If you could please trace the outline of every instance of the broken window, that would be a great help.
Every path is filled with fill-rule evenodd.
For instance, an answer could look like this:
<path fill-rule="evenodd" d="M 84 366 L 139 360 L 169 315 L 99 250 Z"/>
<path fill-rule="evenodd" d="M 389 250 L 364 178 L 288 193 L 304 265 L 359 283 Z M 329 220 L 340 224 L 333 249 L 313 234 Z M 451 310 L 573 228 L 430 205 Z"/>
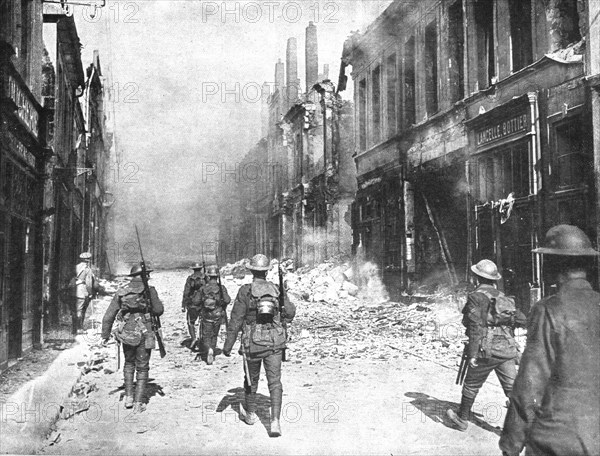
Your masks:
<path fill-rule="evenodd" d="M 404 47 L 404 99 L 405 119 L 405 123 L 408 127 L 416 122 L 416 103 L 415 80 L 415 37 L 411 36 L 406 43 Z"/>
<path fill-rule="evenodd" d="M 438 52 L 437 27 L 437 21 L 435 20 L 425 28 L 425 74 L 426 108 L 428 116 L 432 115 L 438 111 Z"/>
<path fill-rule="evenodd" d="M 512 72 L 515 72 L 532 63 L 532 37 L 531 14 L 531 0 L 509 0 L 510 28 L 510 45 L 512 61 Z"/>
<path fill-rule="evenodd" d="M 474 15 L 477 40 L 477 57 L 478 79 L 479 89 L 483 89 L 494 83 L 496 78 L 495 61 L 494 26 L 494 6 L 495 2 L 492 0 L 477 0 L 474 6 Z"/>
<path fill-rule="evenodd" d="M 372 72 L 372 110 L 372 126 L 373 128 L 372 143 L 377 145 L 381 140 L 381 66 L 378 64 Z"/>
<path fill-rule="evenodd" d="M 506 147 L 481 154 L 474 161 L 472 180 L 474 198 L 481 204 L 490 201 L 497 201 L 505 198 L 512 192 L 514 198 L 524 197 L 529 194 L 529 142 L 525 140 Z"/>
<path fill-rule="evenodd" d="M 367 131 L 366 126 L 366 79 L 362 79 L 359 83 L 358 89 L 359 93 L 358 121 L 359 125 L 359 145 L 360 151 L 366 150 L 366 135 Z"/>
<path fill-rule="evenodd" d="M 387 95 L 387 110 L 388 132 L 389 137 L 393 136 L 396 132 L 397 126 L 397 107 L 396 102 L 397 96 L 396 87 L 397 81 L 396 58 L 396 54 L 392 54 L 387 58 L 386 65 Z"/>
<path fill-rule="evenodd" d="M 554 177 L 553 181 L 555 190 L 559 190 L 572 187 L 581 186 L 584 182 L 583 177 L 588 166 L 591 166 L 589 159 L 584 153 L 583 134 L 581 122 L 575 121 L 570 121 L 560 125 L 555 128 L 555 150 L 553 164 L 550 172 Z"/>
<path fill-rule="evenodd" d="M 581 40 L 581 34 L 579 26 L 579 22 L 578 3 L 582 0 L 548 0 L 546 3 L 546 16 L 548 21 L 549 33 L 549 47 L 551 52 L 564 48 L 570 44 Z"/>
<path fill-rule="evenodd" d="M 455 102 L 464 98 L 464 39 L 463 16 L 463 4 L 462 0 L 458 0 L 450 6 L 448 11 L 449 21 L 449 39 L 448 43 L 449 49 L 449 77 L 450 81 L 449 96 L 451 102 Z"/>

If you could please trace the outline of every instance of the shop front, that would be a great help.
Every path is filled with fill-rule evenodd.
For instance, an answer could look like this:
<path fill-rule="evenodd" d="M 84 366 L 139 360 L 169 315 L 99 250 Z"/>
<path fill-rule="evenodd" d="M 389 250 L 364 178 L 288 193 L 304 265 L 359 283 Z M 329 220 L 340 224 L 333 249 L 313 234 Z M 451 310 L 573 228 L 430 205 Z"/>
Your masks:
<path fill-rule="evenodd" d="M 534 166 L 539 160 L 539 129 L 537 123 L 537 94 L 532 93 L 521 96 L 478 116 L 467 122 L 469 130 L 470 157 L 468 163 L 470 196 L 471 244 L 473 263 L 486 258 L 495 261 L 503 277 L 498 286 L 508 294 L 515 296 L 522 307 L 528 309 L 532 298 L 536 300 L 540 284 L 538 259 L 530 252 L 537 244 L 540 211 L 538 173 Z"/>
<path fill-rule="evenodd" d="M 9 61 L 0 58 L 0 371 L 41 342 L 42 262 L 41 223 L 45 152 L 41 138 L 43 134 L 42 122 L 44 117 L 41 108 L 18 73 Z"/>

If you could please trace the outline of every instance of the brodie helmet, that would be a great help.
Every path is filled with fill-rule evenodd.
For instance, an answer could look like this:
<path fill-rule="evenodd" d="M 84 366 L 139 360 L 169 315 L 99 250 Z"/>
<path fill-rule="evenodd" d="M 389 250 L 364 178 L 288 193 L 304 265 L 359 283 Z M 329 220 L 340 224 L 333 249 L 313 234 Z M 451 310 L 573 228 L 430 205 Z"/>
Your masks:
<path fill-rule="evenodd" d="M 215 277 L 219 276 L 219 269 L 217 265 L 209 265 L 206 270 L 206 274 L 210 277 Z"/>
<path fill-rule="evenodd" d="M 600 252 L 596 251 L 592 246 L 591 242 L 587 235 L 578 227 L 571 225 L 556 225 L 548 230 L 545 237 L 544 247 L 536 248 L 532 252 L 541 254 L 552 255 L 575 256 L 599 256 Z"/>
<path fill-rule="evenodd" d="M 502 277 L 497 268 L 496 264 L 492 261 L 487 259 L 483 259 L 476 264 L 471 266 L 472 272 L 481 277 L 491 280 L 496 281 L 501 279 Z"/>
<path fill-rule="evenodd" d="M 246 266 L 246 268 L 252 271 L 268 271 L 270 268 L 270 263 L 268 257 L 262 254 L 258 254 L 253 256 L 250 262 Z"/>
<path fill-rule="evenodd" d="M 203 269 L 204 266 L 200 263 L 196 263 L 190 268 L 194 270 L 198 270 Z"/>
<path fill-rule="evenodd" d="M 140 264 L 135 264 L 131 269 L 129 275 L 131 277 L 139 276 L 142 275 L 142 269 Z M 146 273 L 149 273 L 154 271 L 150 269 L 146 269 Z"/>

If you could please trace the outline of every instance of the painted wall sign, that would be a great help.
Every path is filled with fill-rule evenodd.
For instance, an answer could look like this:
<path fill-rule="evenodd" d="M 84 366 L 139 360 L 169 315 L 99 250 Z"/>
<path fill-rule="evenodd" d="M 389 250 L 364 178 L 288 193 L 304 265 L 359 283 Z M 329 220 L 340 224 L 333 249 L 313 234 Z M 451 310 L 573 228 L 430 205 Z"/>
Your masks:
<path fill-rule="evenodd" d="M 527 131 L 529 128 L 528 114 L 522 114 L 512 118 L 495 124 L 476 131 L 476 143 L 477 147 L 480 147 L 518 133 Z"/>
<path fill-rule="evenodd" d="M 15 78 L 9 75 L 8 80 L 9 97 L 13 100 L 18 107 L 17 114 L 26 126 L 32 135 L 37 138 L 38 134 L 38 128 L 39 116 L 35 106 L 30 100 L 27 93 L 24 92 Z"/>

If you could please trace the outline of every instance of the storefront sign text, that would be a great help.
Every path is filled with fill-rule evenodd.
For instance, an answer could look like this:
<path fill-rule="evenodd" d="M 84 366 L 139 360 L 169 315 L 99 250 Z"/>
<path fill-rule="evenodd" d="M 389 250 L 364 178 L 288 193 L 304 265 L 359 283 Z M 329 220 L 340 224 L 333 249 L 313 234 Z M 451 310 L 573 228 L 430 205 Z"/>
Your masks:
<path fill-rule="evenodd" d="M 527 131 L 528 127 L 528 117 L 526 113 L 486 128 L 476 131 L 476 140 L 477 146 L 482 146 L 520 132 Z"/>

